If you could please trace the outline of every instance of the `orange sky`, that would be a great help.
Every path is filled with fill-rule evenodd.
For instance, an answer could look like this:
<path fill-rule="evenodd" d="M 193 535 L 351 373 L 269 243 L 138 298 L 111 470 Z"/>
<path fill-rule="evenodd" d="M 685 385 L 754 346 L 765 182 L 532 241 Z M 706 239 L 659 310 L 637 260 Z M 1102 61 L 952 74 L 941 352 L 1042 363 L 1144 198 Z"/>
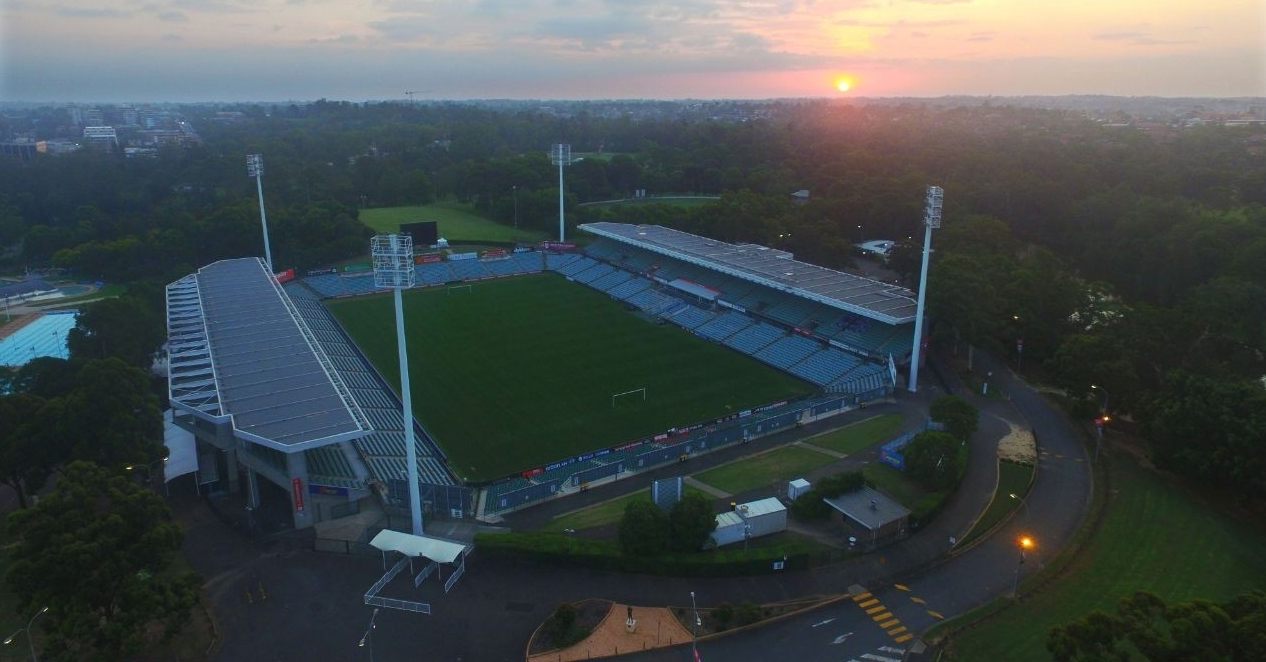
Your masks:
<path fill-rule="evenodd" d="M 746 0 L 515 0 L 1 0 L 0 19 L 0 99 L 33 100 L 400 98 L 405 89 L 429 90 L 434 98 L 505 97 L 547 98 L 832 96 L 841 75 L 854 81 L 850 94 L 873 96 L 931 96 L 947 94 L 1109 94 L 1179 96 L 1266 96 L 1263 36 L 1266 31 L 1266 4 L 1255 0 L 1150 1 L 1140 0 Z"/>

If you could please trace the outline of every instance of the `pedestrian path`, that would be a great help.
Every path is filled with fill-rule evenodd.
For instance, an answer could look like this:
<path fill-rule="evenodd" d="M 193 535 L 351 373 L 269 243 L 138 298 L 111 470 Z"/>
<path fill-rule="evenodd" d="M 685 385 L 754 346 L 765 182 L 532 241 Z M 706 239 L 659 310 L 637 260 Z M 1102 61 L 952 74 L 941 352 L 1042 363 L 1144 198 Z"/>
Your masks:
<path fill-rule="evenodd" d="M 913 635 L 908 630 L 892 612 L 877 598 L 868 591 L 852 596 L 852 600 L 873 621 L 891 637 L 895 643 L 901 644 L 912 639 Z M 868 659 L 875 659 L 864 656 L 861 657 Z"/>
<path fill-rule="evenodd" d="M 732 496 L 731 493 L 723 491 L 708 484 L 700 481 L 690 476 L 684 477 L 684 483 L 691 486 L 716 498 L 728 498 Z"/>

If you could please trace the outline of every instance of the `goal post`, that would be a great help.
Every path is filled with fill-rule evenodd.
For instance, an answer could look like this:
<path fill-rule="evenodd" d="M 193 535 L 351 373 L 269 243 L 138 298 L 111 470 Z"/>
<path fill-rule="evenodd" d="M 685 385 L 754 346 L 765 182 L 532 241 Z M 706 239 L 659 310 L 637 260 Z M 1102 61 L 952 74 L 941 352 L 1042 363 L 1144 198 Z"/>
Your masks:
<path fill-rule="evenodd" d="M 454 285 L 446 287 L 446 294 L 451 296 L 454 292 L 454 290 L 461 291 L 468 293 L 473 293 L 472 285 L 468 284 L 462 284 L 458 285 Z"/>
<path fill-rule="evenodd" d="M 611 398 L 612 408 L 616 408 L 617 400 L 623 397 L 633 397 L 633 399 L 638 399 L 634 396 L 641 394 L 641 401 L 645 402 L 647 391 L 645 387 L 640 388 L 634 389 L 625 392 L 612 394 Z"/>

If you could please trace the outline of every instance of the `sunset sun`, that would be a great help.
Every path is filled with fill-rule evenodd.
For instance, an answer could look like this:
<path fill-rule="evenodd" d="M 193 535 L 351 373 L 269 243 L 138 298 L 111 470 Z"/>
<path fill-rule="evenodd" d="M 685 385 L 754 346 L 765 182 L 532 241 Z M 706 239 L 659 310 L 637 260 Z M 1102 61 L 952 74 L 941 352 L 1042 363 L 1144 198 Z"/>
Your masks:
<path fill-rule="evenodd" d="M 840 92 L 847 92 L 851 90 L 852 86 L 851 82 L 846 79 L 839 79 L 836 83 L 836 89 Z"/>

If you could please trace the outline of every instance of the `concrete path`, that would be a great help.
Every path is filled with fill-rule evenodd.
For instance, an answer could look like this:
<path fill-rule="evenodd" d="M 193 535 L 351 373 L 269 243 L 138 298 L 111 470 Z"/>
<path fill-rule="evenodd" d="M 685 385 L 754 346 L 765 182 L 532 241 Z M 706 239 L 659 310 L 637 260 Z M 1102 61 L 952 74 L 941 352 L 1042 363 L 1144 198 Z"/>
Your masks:
<path fill-rule="evenodd" d="M 731 494 L 695 479 L 692 475 L 684 478 L 683 483 L 696 488 L 705 493 L 717 498 L 722 499 L 730 498 Z"/>

